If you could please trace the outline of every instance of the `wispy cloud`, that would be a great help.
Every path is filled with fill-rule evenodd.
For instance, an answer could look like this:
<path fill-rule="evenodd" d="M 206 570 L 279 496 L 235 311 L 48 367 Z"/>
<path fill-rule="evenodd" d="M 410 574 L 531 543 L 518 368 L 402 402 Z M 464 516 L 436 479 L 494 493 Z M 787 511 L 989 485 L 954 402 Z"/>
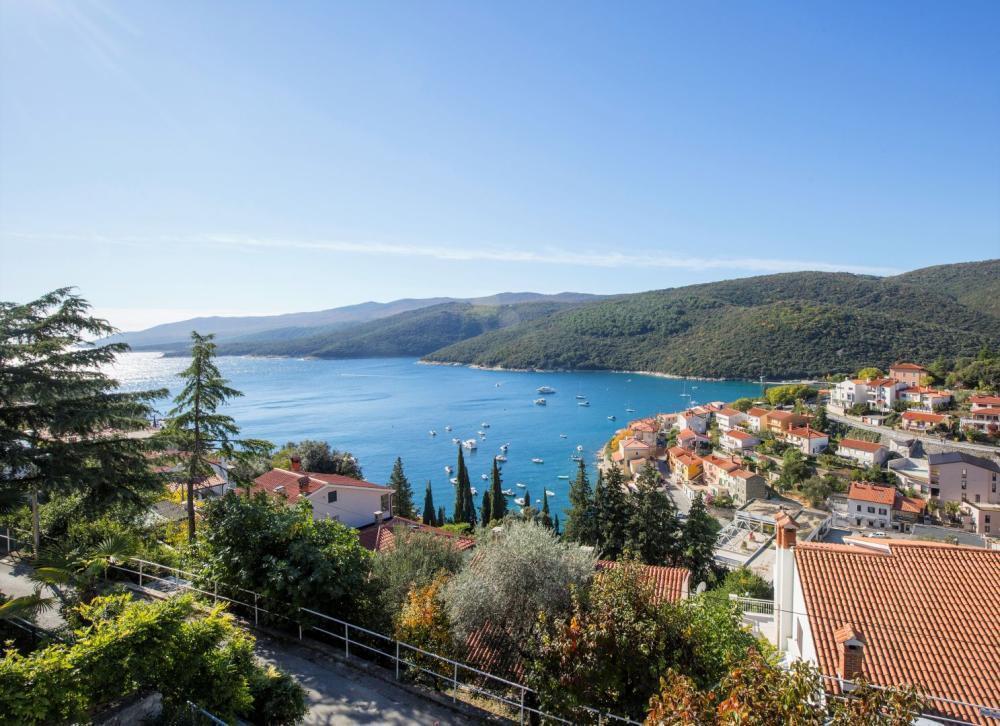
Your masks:
<path fill-rule="evenodd" d="M 553 246 L 538 246 L 530 249 L 498 247 L 470 244 L 449 246 L 389 243 L 376 241 L 318 240 L 221 234 L 211 234 L 187 236 L 147 236 L 90 234 L 86 235 L 6 233 L 7 237 L 135 246 L 174 244 L 197 246 L 212 245 L 244 249 L 296 250 L 373 256 L 420 257 L 448 261 L 480 261 L 517 264 L 543 264 L 614 269 L 728 270 L 767 273 L 805 270 L 880 275 L 898 274 L 901 269 L 885 266 L 858 265 L 836 262 L 758 257 L 698 256 L 658 250 L 651 244 L 639 253 L 597 252 Z"/>

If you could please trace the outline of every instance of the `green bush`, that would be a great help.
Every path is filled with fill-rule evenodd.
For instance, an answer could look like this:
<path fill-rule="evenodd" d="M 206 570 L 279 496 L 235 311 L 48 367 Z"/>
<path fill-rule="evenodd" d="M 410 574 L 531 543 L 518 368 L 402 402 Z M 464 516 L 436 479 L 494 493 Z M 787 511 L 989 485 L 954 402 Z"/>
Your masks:
<path fill-rule="evenodd" d="M 254 672 L 249 680 L 249 686 L 253 704 L 252 723 L 267 726 L 282 726 L 299 723 L 304 717 L 307 711 L 301 686 L 289 675 L 269 665 Z"/>

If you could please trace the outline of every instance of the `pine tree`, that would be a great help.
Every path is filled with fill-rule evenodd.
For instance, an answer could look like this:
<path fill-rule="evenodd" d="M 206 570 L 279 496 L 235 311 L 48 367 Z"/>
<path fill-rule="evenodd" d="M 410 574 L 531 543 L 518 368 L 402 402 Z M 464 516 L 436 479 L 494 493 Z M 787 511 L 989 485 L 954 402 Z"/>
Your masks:
<path fill-rule="evenodd" d="M 442 506 L 438 509 L 436 526 L 440 527 L 446 524 L 445 508 Z"/>
<path fill-rule="evenodd" d="M 627 548 L 647 564 L 654 565 L 672 564 L 680 557 L 679 542 L 680 529 L 675 505 L 666 492 L 659 487 L 657 471 L 648 463 L 641 472 L 636 483 L 637 491 L 629 497 L 632 503 L 630 520 L 625 541 Z"/>
<path fill-rule="evenodd" d="M 124 393 L 117 390 L 117 383 L 100 370 L 114 361 L 117 354 L 128 351 L 127 344 L 90 345 L 87 341 L 117 332 L 107 322 L 90 316 L 90 304 L 64 287 L 26 304 L 0 301 L 0 498 L 16 506 L 30 498 L 33 507 L 32 526 L 37 553 L 40 536 L 37 504 L 46 497 L 64 497 L 71 492 L 83 494 L 85 508 L 93 513 L 119 502 L 141 505 L 148 494 L 161 488 L 163 481 L 152 472 L 146 455 L 161 447 L 160 441 L 129 437 L 126 433 L 145 428 L 154 413 L 151 402 L 168 394 L 166 390 Z"/>
<path fill-rule="evenodd" d="M 412 488 L 404 472 L 401 458 L 397 457 L 393 467 L 389 482 L 389 486 L 395 490 L 393 512 L 399 516 L 413 519 L 416 514 L 414 506 Z"/>
<path fill-rule="evenodd" d="M 490 494 L 491 498 L 491 510 L 492 520 L 498 521 L 503 519 L 507 513 L 507 508 L 505 496 L 503 496 L 501 475 L 497 461 L 494 458 L 493 465 Z M 484 526 L 488 523 L 484 522 Z"/>
<path fill-rule="evenodd" d="M 585 463 L 582 459 L 579 463 L 577 476 L 570 488 L 569 495 L 571 507 L 565 512 L 568 516 L 565 526 L 565 537 L 570 540 L 575 541 L 583 545 L 596 545 L 594 498 L 587 475 Z"/>
<path fill-rule="evenodd" d="M 543 496 L 540 521 L 542 525 L 551 529 L 553 525 L 548 502 L 548 492 L 543 490 Z"/>
<path fill-rule="evenodd" d="M 602 498 L 595 502 L 599 530 L 598 547 L 602 557 L 614 560 L 621 555 L 624 549 L 631 518 L 631 502 L 625 490 L 624 474 L 616 467 L 611 467 L 604 481 L 598 480 L 602 488 Z"/>
<path fill-rule="evenodd" d="M 488 526 L 492 519 L 491 492 L 488 490 L 483 493 L 480 514 L 480 520 L 483 524 L 483 526 Z"/>
<path fill-rule="evenodd" d="M 436 517 L 433 499 L 432 489 L 430 480 L 428 480 L 425 492 L 425 496 L 422 517 L 422 523 L 431 526 L 438 524 Z"/>
<path fill-rule="evenodd" d="M 203 336 L 194 331 L 192 335 L 191 364 L 178 375 L 184 380 L 184 387 L 174 399 L 174 408 L 170 411 L 164 436 L 173 443 L 185 458 L 188 529 L 189 541 L 193 542 L 195 537 L 194 489 L 196 484 L 214 473 L 208 458 L 215 451 L 224 458 L 232 458 L 239 447 L 245 456 L 255 451 L 270 453 L 272 446 L 267 442 L 252 440 L 238 440 L 239 429 L 232 417 L 217 413 L 218 408 L 231 399 L 242 396 L 241 392 L 228 386 L 228 381 L 222 377 L 214 361 L 216 348 L 211 334 Z"/>
<path fill-rule="evenodd" d="M 684 546 L 684 564 L 692 571 L 692 587 L 701 582 L 707 582 L 712 575 L 712 568 L 716 539 L 719 525 L 709 513 L 705 505 L 702 495 L 699 493 L 692 504 L 683 528 L 682 539 Z"/>

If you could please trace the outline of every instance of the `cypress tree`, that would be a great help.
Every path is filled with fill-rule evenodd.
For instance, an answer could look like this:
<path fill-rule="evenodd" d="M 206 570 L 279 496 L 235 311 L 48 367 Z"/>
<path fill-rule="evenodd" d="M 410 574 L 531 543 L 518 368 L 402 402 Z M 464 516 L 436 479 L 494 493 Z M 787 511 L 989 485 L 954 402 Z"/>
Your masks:
<path fill-rule="evenodd" d="M 565 527 L 565 534 L 566 538 L 584 545 L 596 545 L 594 498 L 587 475 L 585 462 L 581 459 L 579 463 L 577 476 L 570 488 L 569 495 L 571 507 L 566 512 L 568 518 Z"/>
<path fill-rule="evenodd" d="M 425 495 L 422 518 L 423 524 L 431 526 L 434 526 L 438 524 L 436 517 L 433 499 L 432 489 L 430 480 L 428 480 L 425 491 Z"/>
<path fill-rule="evenodd" d="M 436 526 L 442 526 L 446 523 L 445 510 L 442 505 L 438 510 L 437 517 L 437 521 Z"/>
<path fill-rule="evenodd" d="M 655 565 L 675 564 L 679 558 L 679 540 L 680 530 L 675 506 L 666 492 L 659 487 L 658 474 L 648 463 L 640 473 L 637 482 L 637 492 L 627 497 L 630 501 L 630 516 L 625 539 L 625 546 L 646 564 Z"/>
<path fill-rule="evenodd" d="M 530 495 L 530 491 L 525 487 L 524 500 L 524 505 L 521 512 L 524 519 L 531 519 L 533 515 L 532 501 Z"/>
<path fill-rule="evenodd" d="M 553 530 L 556 535 L 560 535 L 560 521 L 557 513 L 553 517 Z"/>
<path fill-rule="evenodd" d="M 547 528 L 552 528 L 553 524 L 549 508 L 547 491 L 543 490 L 543 494 L 541 514 L 541 524 Z"/>
<path fill-rule="evenodd" d="M 492 520 L 501 520 L 507 515 L 507 507 L 505 497 L 502 491 L 502 482 L 498 464 L 494 458 L 493 465 L 491 487 L 490 491 L 491 501 L 491 510 Z M 484 525 L 488 524 L 484 521 Z"/>
<path fill-rule="evenodd" d="M 483 526 L 488 526 L 492 519 L 491 492 L 488 490 L 483 493 L 480 516 L 480 520 L 483 524 Z"/>
<path fill-rule="evenodd" d="M 624 476 L 620 469 L 613 467 L 608 471 L 606 479 L 602 482 L 602 498 L 596 502 L 597 520 L 599 524 L 599 546 L 602 556 L 613 560 L 621 555 L 624 549 L 631 517 L 631 503 L 626 493 Z"/>
<path fill-rule="evenodd" d="M 395 490 L 395 494 L 393 512 L 401 517 L 414 518 L 416 513 L 414 506 L 412 488 L 403 470 L 401 458 L 397 457 L 390 477 L 389 486 Z"/>
<path fill-rule="evenodd" d="M 711 576 L 717 532 L 720 526 L 709 513 L 705 505 L 702 495 L 699 493 L 693 502 L 683 529 L 683 562 L 692 572 L 692 586 L 696 586 L 699 582 L 707 582 Z"/>
<path fill-rule="evenodd" d="M 463 450 L 459 445 L 456 469 L 455 502 L 452 519 L 454 523 L 461 523 L 467 521 L 467 515 L 468 505 L 466 499 L 466 494 L 471 495 L 471 486 L 467 469 L 465 464 Z"/>
<path fill-rule="evenodd" d="M 474 496 L 471 491 L 471 485 L 469 485 L 463 498 L 466 506 L 465 515 L 465 522 L 474 528 L 477 523 L 477 514 Z"/>

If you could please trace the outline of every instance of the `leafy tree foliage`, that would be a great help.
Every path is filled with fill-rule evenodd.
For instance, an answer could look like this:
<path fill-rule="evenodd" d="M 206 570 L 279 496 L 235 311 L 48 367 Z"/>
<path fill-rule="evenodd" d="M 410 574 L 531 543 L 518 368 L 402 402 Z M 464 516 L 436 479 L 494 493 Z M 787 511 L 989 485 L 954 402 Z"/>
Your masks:
<path fill-rule="evenodd" d="M 866 380 L 877 379 L 884 376 L 882 369 L 872 366 L 862 368 L 858 371 L 855 377 L 859 379 Z"/>
<path fill-rule="evenodd" d="M 303 470 L 317 473 L 336 474 L 362 480 L 363 474 L 360 464 L 352 454 L 334 449 L 327 442 L 314 440 L 304 440 L 298 443 L 289 442 L 273 457 L 272 463 L 275 468 L 291 469 L 291 460 L 294 456 L 299 458 Z"/>
<path fill-rule="evenodd" d="M 771 599 L 773 595 L 773 586 L 748 568 L 741 567 L 737 569 L 728 571 L 721 583 L 711 591 L 713 594 L 727 596 L 731 594 L 761 599 Z"/>
<path fill-rule="evenodd" d="M 564 537 L 568 540 L 577 542 L 584 545 L 595 546 L 598 540 L 598 528 L 595 497 L 590 485 L 585 463 L 582 458 L 578 464 L 577 475 L 570 487 L 569 494 L 570 508 L 566 510 L 567 518 L 565 524 Z"/>
<path fill-rule="evenodd" d="M 776 386 L 769 388 L 765 391 L 765 397 L 770 404 L 776 406 L 793 404 L 798 400 L 812 400 L 818 395 L 817 390 L 804 384 L 789 384 Z"/>
<path fill-rule="evenodd" d="M 375 555 L 370 576 L 379 597 L 380 609 L 391 626 L 405 602 L 408 594 L 412 589 L 429 585 L 439 573 L 454 574 L 460 570 L 464 562 L 464 557 L 449 538 L 422 532 L 409 532 L 400 528 L 395 531 L 394 548 Z"/>
<path fill-rule="evenodd" d="M 189 699 L 228 721 L 254 718 L 256 714 L 270 714 L 270 720 L 255 723 L 294 724 L 305 715 L 304 691 L 275 670 L 261 668 L 254 659 L 254 638 L 233 624 L 232 618 L 219 609 L 195 618 L 195 605 L 189 596 L 154 602 L 131 601 L 128 594 L 95 599 L 91 604 L 80 606 L 80 620 L 90 623 L 76 632 L 72 643 L 51 645 L 25 656 L 8 649 L 0 660 L 0 711 L 14 724 L 89 722 L 93 710 L 136 693 L 152 690 L 160 691 L 168 719 L 182 715 Z M 284 683 L 281 688 L 268 688 L 267 680 Z"/>
<path fill-rule="evenodd" d="M 371 553 L 361 546 L 355 531 L 334 520 L 315 521 L 307 501 L 289 507 L 262 492 L 247 498 L 230 493 L 207 504 L 204 511 L 204 527 L 197 543 L 197 557 L 203 564 L 201 575 L 205 581 L 216 581 L 260 593 L 269 602 L 312 608 L 321 603 L 323 608 L 347 618 L 365 619 L 372 602 L 371 587 L 367 577 L 370 567 Z"/>
<path fill-rule="evenodd" d="M 162 490 L 162 481 L 151 472 L 146 454 L 157 447 L 157 443 L 129 437 L 128 433 L 145 428 L 153 415 L 152 402 L 166 394 L 165 390 L 125 393 L 117 391 L 117 382 L 100 370 L 129 348 L 123 344 L 89 345 L 88 339 L 112 334 L 115 330 L 104 321 L 90 316 L 90 304 L 64 287 L 26 304 L 0 302 L 0 462 L 0 495 L 9 509 L 32 496 L 36 502 L 79 493 L 82 512 L 102 511 L 120 502 L 141 503 L 147 493 Z M 33 523 L 36 551 L 41 537 L 37 520 Z"/>
<path fill-rule="evenodd" d="M 640 473 L 636 483 L 637 491 L 626 496 L 629 513 L 628 523 L 624 538 L 626 550 L 633 553 L 646 564 L 661 565 L 677 561 L 680 549 L 680 529 L 675 505 L 665 491 L 659 487 L 658 475 L 654 467 L 647 463 Z"/>
<path fill-rule="evenodd" d="M 401 458 L 397 457 L 389 481 L 389 486 L 395 490 L 395 495 L 393 499 L 393 512 L 399 516 L 412 519 L 417 515 L 414 505 L 412 488 L 404 472 Z"/>
<path fill-rule="evenodd" d="M 455 636 L 462 643 L 474 632 L 488 626 L 497 652 L 527 654 L 538 613 L 544 612 L 558 618 L 568 612 L 571 605 L 571 591 L 584 587 L 592 577 L 595 561 L 593 556 L 575 545 L 561 542 L 550 530 L 536 523 L 514 521 L 504 525 L 502 533 L 485 539 L 477 547 L 475 557 L 466 568 L 453 577 L 445 590 L 444 599 Z"/>
<path fill-rule="evenodd" d="M 606 474 L 599 475 L 595 491 L 595 509 L 598 526 L 598 536 L 597 547 L 603 558 L 616 559 L 624 552 L 631 516 L 631 510 L 625 487 L 624 477 L 620 469 L 613 467 Z"/>
<path fill-rule="evenodd" d="M 737 399 L 730 404 L 730 407 L 742 412 L 747 412 L 753 405 L 754 401 L 752 398 L 742 397 Z"/>
<path fill-rule="evenodd" d="M 801 486 L 802 491 L 809 501 L 812 506 L 817 507 L 823 505 L 831 494 L 844 490 L 845 486 L 842 480 L 834 474 L 829 473 L 821 476 L 814 475 L 805 480 Z"/>
<path fill-rule="evenodd" d="M 827 410 L 825 405 L 821 404 L 816 407 L 815 415 L 811 425 L 815 429 L 824 432 L 829 432 L 830 421 L 827 414 Z"/>
<path fill-rule="evenodd" d="M 797 449 L 789 448 L 784 453 L 782 459 L 781 472 L 778 479 L 779 488 L 783 490 L 787 490 L 795 486 L 804 480 L 809 474 L 811 467 L 803 454 Z"/>
<path fill-rule="evenodd" d="M 655 602 L 652 586 L 637 562 L 626 562 L 613 569 L 604 571 L 592 583 L 588 596 L 575 595 L 571 612 L 564 616 L 543 615 L 540 620 L 542 636 L 538 653 L 529 670 L 531 684 L 540 692 L 542 705 L 571 720 L 580 716 L 580 705 L 609 710 L 636 719 L 644 717 L 650 697 L 658 690 L 658 677 L 672 667 L 688 676 L 701 687 L 713 685 L 754 646 L 755 638 L 741 627 L 738 614 L 728 606 L 700 598 L 675 604 Z"/>
<path fill-rule="evenodd" d="M 455 647 L 443 598 L 447 577 L 441 572 L 428 583 L 417 585 L 410 589 L 402 606 L 395 628 L 396 637 L 407 643 L 431 652 L 448 656 L 454 654 Z M 427 659 L 419 654 L 409 654 L 408 659 L 416 659 L 418 663 L 431 670 L 441 667 L 439 661 Z"/>

